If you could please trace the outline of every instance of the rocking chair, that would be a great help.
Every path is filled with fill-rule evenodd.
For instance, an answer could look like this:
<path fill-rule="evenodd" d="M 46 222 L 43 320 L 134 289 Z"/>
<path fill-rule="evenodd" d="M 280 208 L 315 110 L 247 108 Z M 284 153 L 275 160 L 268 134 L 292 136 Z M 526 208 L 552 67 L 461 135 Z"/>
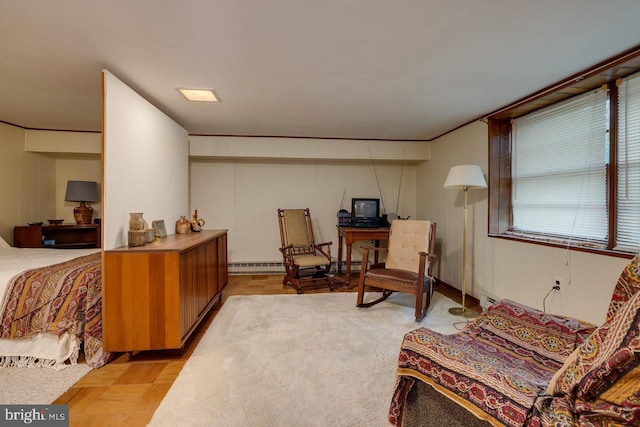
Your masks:
<path fill-rule="evenodd" d="M 425 315 L 430 304 L 433 291 L 432 265 L 435 257 L 434 250 L 436 223 L 422 220 L 393 220 L 391 225 L 388 248 L 364 247 L 358 290 L 357 307 L 369 307 L 385 300 L 395 291 L 415 294 L 415 318 L 418 323 Z M 369 250 L 382 251 L 387 251 L 386 264 L 375 264 L 368 267 Z M 365 286 L 382 291 L 382 296 L 374 301 L 364 303 Z"/>
<path fill-rule="evenodd" d="M 308 209 L 278 209 L 278 216 L 280 229 L 281 245 L 280 251 L 282 255 L 286 274 L 282 283 L 286 285 L 291 285 L 296 289 L 298 294 L 302 294 L 304 287 L 327 285 L 332 292 L 333 290 L 332 278 L 328 276 L 331 266 L 331 255 L 330 251 L 332 242 L 328 242 L 317 244 L 315 243 L 310 214 Z"/>

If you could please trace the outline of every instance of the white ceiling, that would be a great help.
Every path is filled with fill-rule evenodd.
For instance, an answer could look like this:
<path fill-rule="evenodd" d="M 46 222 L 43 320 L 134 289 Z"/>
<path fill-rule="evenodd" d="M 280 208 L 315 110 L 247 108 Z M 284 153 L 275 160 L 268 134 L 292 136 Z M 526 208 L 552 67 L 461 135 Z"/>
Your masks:
<path fill-rule="evenodd" d="M 109 70 L 193 134 L 395 139 L 431 139 L 630 48 L 640 44 L 640 0 L 372 0 L 63 0 L 3 0 L 0 6 L 0 120 L 28 128 L 79 130 L 101 130 L 101 69 Z M 176 89 L 180 87 L 213 88 L 222 100 L 219 104 L 188 103 Z"/>

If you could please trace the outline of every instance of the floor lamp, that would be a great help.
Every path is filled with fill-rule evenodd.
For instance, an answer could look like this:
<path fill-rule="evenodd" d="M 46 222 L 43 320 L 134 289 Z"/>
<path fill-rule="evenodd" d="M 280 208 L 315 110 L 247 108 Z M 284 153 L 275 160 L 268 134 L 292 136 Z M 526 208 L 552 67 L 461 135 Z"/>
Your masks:
<path fill-rule="evenodd" d="M 477 316 L 476 312 L 466 308 L 465 302 L 466 292 L 466 244 L 467 222 L 467 194 L 469 189 L 479 189 L 488 187 L 479 165 L 458 165 L 451 168 L 444 184 L 444 188 L 449 189 L 462 189 L 464 193 L 464 219 L 462 256 L 463 262 L 461 291 L 462 295 L 462 307 L 454 307 L 449 309 L 450 314 L 467 318 L 472 318 Z"/>

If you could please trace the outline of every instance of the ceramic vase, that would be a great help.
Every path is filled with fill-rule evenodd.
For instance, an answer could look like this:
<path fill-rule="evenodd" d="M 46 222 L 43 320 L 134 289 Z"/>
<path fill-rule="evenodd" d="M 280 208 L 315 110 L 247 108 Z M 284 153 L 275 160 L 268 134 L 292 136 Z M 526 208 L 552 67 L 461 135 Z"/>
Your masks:
<path fill-rule="evenodd" d="M 144 230 L 148 228 L 148 226 L 146 222 L 143 218 L 143 213 L 130 213 L 129 227 L 129 231 L 139 231 Z"/>

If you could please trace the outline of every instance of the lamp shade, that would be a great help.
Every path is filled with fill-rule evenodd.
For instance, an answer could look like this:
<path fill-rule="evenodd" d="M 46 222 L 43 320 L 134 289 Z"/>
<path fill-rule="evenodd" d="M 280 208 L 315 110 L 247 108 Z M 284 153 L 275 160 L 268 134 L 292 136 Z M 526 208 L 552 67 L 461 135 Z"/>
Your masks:
<path fill-rule="evenodd" d="M 68 181 L 66 189 L 65 201 L 78 202 L 99 202 L 99 195 L 97 183 L 90 181 Z"/>
<path fill-rule="evenodd" d="M 444 188 L 451 189 L 478 189 L 487 187 L 486 181 L 480 167 L 476 165 L 459 165 L 457 166 L 453 166 L 450 170 L 444 184 Z"/>

